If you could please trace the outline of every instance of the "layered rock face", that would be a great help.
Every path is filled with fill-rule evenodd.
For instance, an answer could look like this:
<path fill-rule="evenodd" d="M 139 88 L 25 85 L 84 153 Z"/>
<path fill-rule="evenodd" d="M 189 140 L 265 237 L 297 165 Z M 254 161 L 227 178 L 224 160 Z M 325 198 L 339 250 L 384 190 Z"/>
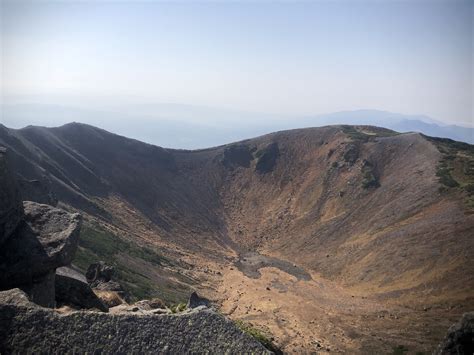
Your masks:
<path fill-rule="evenodd" d="M 109 354 L 126 353 L 155 353 L 172 354 L 195 353 L 232 354 L 267 354 L 271 353 L 258 342 L 238 329 L 231 321 L 208 309 L 198 309 L 174 315 L 160 315 L 110 314 L 94 312 L 75 312 L 64 315 L 59 315 L 53 311 L 42 308 L 30 302 L 24 293 L 18 289 L 0 292 L 0 333 L 3 337 L 0 341 L 0 353 L 4 354 L 25 352 L 34 353 L 105 353 Z"/>

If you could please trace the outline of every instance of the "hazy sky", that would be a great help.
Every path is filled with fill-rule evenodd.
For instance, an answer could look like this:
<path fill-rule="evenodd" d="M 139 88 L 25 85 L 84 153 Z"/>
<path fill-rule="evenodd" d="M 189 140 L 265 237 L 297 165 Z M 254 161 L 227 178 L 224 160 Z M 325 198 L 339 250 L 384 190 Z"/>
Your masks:
<path fill-rule="evenodd" d="M 170 102 L 214 106 L 262 112 L 289 114 L 313 114 L 335 111 L 370 108 L 410 114 L 424 114 L 448 122 L 473 123 L 473 73 L 474 1 L 350 1 L 276 2 L 269 1 L 213 2 L 202 3 L 190 2 L 171 3 L 146 1 L 1 1 L 2 79 L 3 103 L 12 102 L 14 95 L 62 104 L 66 97 L 78 106 L 86 106 L 92 99 L 124 102 Z"/>

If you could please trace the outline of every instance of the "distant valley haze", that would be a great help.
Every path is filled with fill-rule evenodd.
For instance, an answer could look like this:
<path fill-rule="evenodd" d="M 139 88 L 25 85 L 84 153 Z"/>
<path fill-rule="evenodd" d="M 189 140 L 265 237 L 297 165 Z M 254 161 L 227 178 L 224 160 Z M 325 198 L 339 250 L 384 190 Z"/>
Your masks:
<path fill-rule="evenodd" d="M 251 138 L 277 131 L 291 129 L 341 124 L 380 126 L 400 132 L 420 132 L 427 135 L 448 138 L 474 144 L 474 127 L 447 124 L 423 115 L 406 115 L 377 110 L 364 110 L 342 111 L 333 113 L 309 115 L 283 115 L 216 108 L 204 106 L 177 104 L 152 104 L 110 105 L 101 109 L 97 107 L 88 109 L 74 107 L 43 104 L 11 104 L 1 106 L 2 118 L 0 122 L 9 128 L 22 128 L 29 125 L 53 127 L 75 122 L 90 124 L 124 136 L 167 148 L 184 149 L 198 149 L 211 147 Z"/>

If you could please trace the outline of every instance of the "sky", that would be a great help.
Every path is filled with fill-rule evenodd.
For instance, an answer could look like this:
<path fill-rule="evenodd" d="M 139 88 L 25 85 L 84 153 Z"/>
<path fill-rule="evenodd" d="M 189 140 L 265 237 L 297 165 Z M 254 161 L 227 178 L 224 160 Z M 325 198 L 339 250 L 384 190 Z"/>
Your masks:
<path fill-rule="evenodd" d="M 474 124 L 473 92 L 474 0 L 420 1 L 279 1 L 198 2 L 118 1 L 45 1 L 1 0 L 1 104 L 24 102 L 47 103 L 86 108 L 101 104 L 179 103 L 285 115 L 309 115 L 346 110 L 376 109 L 407 114 L 422 114 L 448 123 Z"/>

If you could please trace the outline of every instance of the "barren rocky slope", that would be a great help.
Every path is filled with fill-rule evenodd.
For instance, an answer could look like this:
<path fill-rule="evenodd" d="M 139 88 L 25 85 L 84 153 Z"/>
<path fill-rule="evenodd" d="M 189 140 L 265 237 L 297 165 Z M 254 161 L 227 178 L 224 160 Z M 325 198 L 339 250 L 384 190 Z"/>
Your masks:
<path fill-rule="evenodd" d="M 3 147 L 0 151 L 0 231 L 0 354 L 45 353 L 49 354 L 118 353 L 166 354 L 185 353 L 272 353 L 259 341 L 251 336 L 235 323 L 219 314 L 211 308 L 208 300 L 192 293 L 187 304 L 172 308 L 166 307 L 161 299 L 143 300 L 131 305 L 127 303 L 129 297 L 119 284 L 112 279 L 114 268 L 101 262 L 91 265 L 85 276 L 70 266 L 77 248 L 82 219 L 79 214 L 72 214 L 54 207 L 29 201 L 21 201 L 16 182 L 8 164 L 8 152 Z"/>
<path fill-rule="evenodd" d="M 320 343 L 340 350 L 383 349 L 406 343 L 416 350 L 431 350 L 450 324 L 463 312 L 473 308 L 474 266 L 471 256 L 474 252 L 473 176 L 474 155 L 472 146 L 451 141 L 433 139 L 417 134 L 401 134 L 374 127 L 333 126 L 280 132 L 224 146 L 196 151 L 169 150 L 127 139 L 87 125 L 71 124 L 57 128 L 28 127 L 17 131 L 0 126 L 0 144 L 8 147 L 14 155 L 15 170 L 22 182 L 24 198 L 41 202 L 58 200 L 61 206 L 85 212 L 85 227 L 92 230 L 80 247 L 82 259 L 106 255 L 122 266 L 122 277 L 139 290 L 179 299 L 180 294 L 171 290 L 201 287 L 232 316 L 252 322 L 274 333 L 279 344 L 287 351 L 309 351 L 315 346 L 310 339 L 318 337 Z M 281 325 L 279 311 L 294 316 L 294 324 Z M 403 314 L 403 320 L 388 321 L 378 317 L 381 311 L 396 317 Z M 294 302 L 308 309 L 289 312 Z M 332 324 L 326 331 L 316 317 Z M 410 335 L 410 328 L 422 328 L 427 330 Z M 364 322 L 372 328 L 361 332 Z M 314 302 L 321 302 L 318 309 L 312 309 Z M 339 334 L 331 339 L 330 332 Z M 144 255 L 135 250 L 147 250 Z M 156 290 L 149 284 L 159 284 Z"/>

